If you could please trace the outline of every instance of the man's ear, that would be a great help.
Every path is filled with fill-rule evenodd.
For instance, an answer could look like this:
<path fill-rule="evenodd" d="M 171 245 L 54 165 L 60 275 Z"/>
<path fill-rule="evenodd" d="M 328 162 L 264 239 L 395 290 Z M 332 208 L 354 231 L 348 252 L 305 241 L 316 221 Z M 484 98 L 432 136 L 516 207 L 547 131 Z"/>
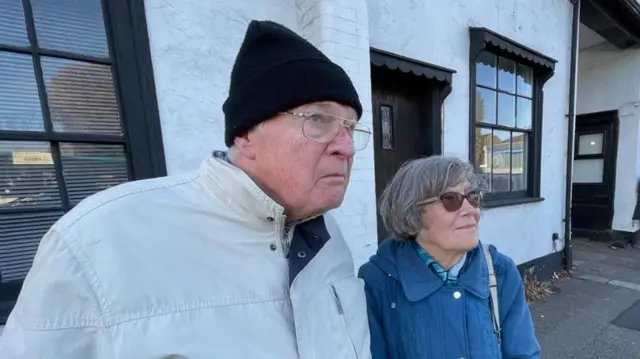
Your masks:
<path fill-rule="evenodd" d="M 252 137 L 250 132 L 240 136 L 236 137 L 234 140 L 234 145 L 237 150 L 238 155 L 247 159 L 251 160 L 255 160 L 255 156 L 256 152 L 255 143 L 253 140 L 254 135 Z"/>

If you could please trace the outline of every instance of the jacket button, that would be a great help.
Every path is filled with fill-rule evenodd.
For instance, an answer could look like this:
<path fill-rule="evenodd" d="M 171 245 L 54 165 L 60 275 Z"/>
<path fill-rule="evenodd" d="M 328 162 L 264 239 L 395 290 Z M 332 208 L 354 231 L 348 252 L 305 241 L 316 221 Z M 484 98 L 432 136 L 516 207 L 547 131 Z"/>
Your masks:
<path fill-rule="evenodd" d="M 270 216 L 268 218 L 267 216 L 267 221 L 272 222 L 274 221 L 274 218 Z"/>
<path fill-rule="evenodd" d="M 461 297 L 461 293 L 458 291 L 457 291 L 453 293 L 453 297 L 456 299 L 460 299 Z"/>
<path fill-rule="evenodd" d="M 277 247 L 275 244 L 271 244 L 270 247 L 270 248 L 272 251 L 276 251 Z"/>
<path fill-rule="evenodd" d="M 303 259 L 307 257 L 307 253 L 303 251 L 301 251 L 297 252 L 298 259 L 299 258 Z"/>

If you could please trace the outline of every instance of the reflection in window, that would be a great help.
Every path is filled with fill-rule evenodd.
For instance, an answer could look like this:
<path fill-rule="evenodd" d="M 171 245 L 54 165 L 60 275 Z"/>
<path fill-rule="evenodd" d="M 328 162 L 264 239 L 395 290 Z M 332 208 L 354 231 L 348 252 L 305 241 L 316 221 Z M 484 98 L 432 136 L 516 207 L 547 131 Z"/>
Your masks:
<path fill-rule="evenodd" d="M 96 192 L 129 180 L 129 162 L 125 150 L 128 140 L 123 133 L 112 75 L 102 8 L 103 0 L 0 0 L 0 102 L 0 216 L 0 270 L 4 281 L 22 281 L 28 271 L 40 240 L 53 223 L 80 201 Z M 35 39 L 28 39 L 27 29 L 35 28 Z M 23 3 L 31 3 L 30 7 L 22 8 Z M 34 48 L 33 40 L 37 40 L 38 47 Z"/>
<path fill-rule="evenodd" d="M 80 143 L 61 143 L 60 147 L 64 181 L 66 186 L 70 202 L 73 206 L 83 199 L 95 193 L 125 182 L 129 180 L 125 153 L 122 145 L 104 145 Z"/>
<path fill-rule="evenodd" d="M 532 100 L 527 98 L 519 97 L 517 99 L 517 105 L 516 110 L 517 114 L 515 127 L 522 129 L 532 129 L 532 114 L 533 116 Z"/>
<path fill-rule="evenodd" d="M 476 92 L 476 121 L 485 123 L 494 124 L 496 123 L 496 92 L 481 87 L 477 87 Z"/>
<path fill-rule="evenodd" d="M 0 51 L 0 131 L 44 131 L 44 125 L 36 82 L 32 58 L 30 55 Z"/>
<path fill-rule="evenodd" d="M 492 158 L 492 165 L 491 169 L 492 175 L 492 191 L 497 192 L 510 191 L 511 152 L 511 139 L 510 132 L 506 131 L 493 130 L 493 139 L 494 143 L 491 154 Z"/>
<path fill-rule="evenodd" d="M 17 46 L 21 47 L 25 47 L 29 46 L 29 41 L 27 35 L 24 13 L 21 0 L 0 0 L 0 44 Z"/>
<path fill-rule="evenodd" d="M 532 87 L 533 81 L 533 68 L 523 65 L 519 64 L 517 66 L 517 91 L 518 95 L 521 95 L 527 97 L 532 97 L 532 93 L 533 91 Z"/>
<path fill-rule="evenodd" d="M 602 183 L 604 175 L 604 159 L 600 158 L 596 159 L 578 159 L 574 160 L 573 169 L 573 183 Z"/>
<path fill-rule="evenodd" d="M 476 173 L 480 174 L 481 177 L 488 190 L 491 190 L 492 185 L 491 181 L 492 165 L 493 142 L 492 129 L 476 128 L 475 149 L 475 167 Z"/>
<path fill-rule="evenodd" d="M 393 118 L 392 109 L 390 106 L 386 106 L 382 105 L 381 108 L 381 127 L 382 145 L 382 149 L 394 149 L 393 124 Z"/>
<path fill-rule="evenodd" d="M 514 61 L 499 57 L 498 60 L 498 88 L 503 91 L 511 93 L 515 93 L 516 81 L 516 65 Z"/>
<path fill-rule="evenodd" d="M 528 166 L 528 148 L 529 150 L 528 135 L 526 132 L 517 132 L 513 131 L 511 135 L 511 191 L 521 191 L 527 189 L 527 180 L 526 175 L 528 172 L 527 168 Z"/>
<path fill-rule="evenodd" d="M 479 55 L 476 65 L 475 134 L 475 168 L 485 179 L 491 192 L 528 191 L 529 165 L 533 111 L 533 72 L 532 68 L 513 60 L 484 51 Z"/>
<path fill-rule="evenodd" d="M 496 66 L 497 57 L 488 52 L 484 52 L 480 54 L 476 63 L 476 83 L 479 85 L 485 86 L 489 88 L 495 88 L 496 86 L 497 73 L 496 70 L 497 64 Z"/>
<path fill-rule="evenodd" d="M 101 0 L 38 0 L 32 2 L 33 13 L 39 46 L 44 49 L 60 51 L 102 58 L 108 58 L 109 56 L 103 17 Z"/>
<path fill-rule="evenodd" d="M 37 207 L 61 207 L 61 200 L 51 150 L 49 143 L 43 142 L 11 141 L 0 141 L 0 208 Z"/>
<path fill-rule="evenodd" d="M 511 95 L 503 93 L 498 93 L 498 124 L 503 126 L 514 127 L 516 122 L 516 98 Z"/>
<path fill-rule="evenodd" d="M 599 155 L 603 153 L 603 133 L 596 133 L 592 134 L 584 134 L 579 136 L 578 145 L 578 155 Z"/>
<path fill-rule="evenodd" d="M 42 65 L 50 111 L 54 129 L 58 132 L 70 132 L 121 135 L 122 131 L 110 66 L 48 57 L 42 57 Z"/>

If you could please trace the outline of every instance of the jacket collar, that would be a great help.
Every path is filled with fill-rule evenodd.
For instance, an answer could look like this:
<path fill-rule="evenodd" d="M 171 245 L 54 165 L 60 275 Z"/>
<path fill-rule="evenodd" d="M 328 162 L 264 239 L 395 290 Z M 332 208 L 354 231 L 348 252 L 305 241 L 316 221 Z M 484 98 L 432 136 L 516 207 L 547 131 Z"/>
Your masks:
<path fill-rule="evenodd" d="M 206 187 L 210 189 L 216 196 L 222 198 L 231 208 L 235 208 L 239 210 L 244 214 L 252 214 L 261 219 L 272 222 L 277 220 L 285 222 L 284 208 L 264 193 L 246 173 L 237 167 L 230 163 L 226 151 L 213 151 L 212 154 L 206 157 L 201 165 L 200 172 L 200 176 Z M 287 223 L 290 227 L 325 215 L 325 213 L 321 213 L 295 222 Z"/>
<path fill-rule="evenodd" d="M 240 169 L 230 163 L 226 159 L 226 153 L 221 151 L 216 151 L 211 155 L 206 157 L 203 162 L 200 169 L 200 177 L 204 186 L 210 190 L 214 195 L 222 200 L 230 209 L 234 209 L 245 215 L 251 215 L 266 221 L 272 222 L 276 221 L 280 222 L 284 221 L 284 208 L 272 199 L 257 186 L 253 180 Z"/>
<path fill-rule="evenodd" d="M 443 281 L 422 261 L 410 242 L 395 243 L 382 245 L 374 261 L 378 262 L 378 266 L 388 274 L 400 282 L 406 297 L 409 301 L 419 301 L 431 295 L 444 286 Z M 468 252 L 466 262 L 459 273 L 458 285 L 475 296 L 485 299 L 489 297 L 488 274 L 484 257 L 478 247 Z M 395 267 L 392 271 L 390 267 Z M 394 247 L 392 251 L 390 247 Z"/>

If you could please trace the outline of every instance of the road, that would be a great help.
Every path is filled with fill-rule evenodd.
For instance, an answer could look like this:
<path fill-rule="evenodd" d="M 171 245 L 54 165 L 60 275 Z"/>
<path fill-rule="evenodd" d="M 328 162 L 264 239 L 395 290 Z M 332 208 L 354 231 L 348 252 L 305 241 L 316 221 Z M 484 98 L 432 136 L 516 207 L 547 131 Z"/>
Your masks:
<path fill-rule="evenodd" d="M 572 278 L 559 280 L 554 286 L 555 294 L 531 305 L 534 320 L 538 337 L 543 349 L 543 358 L 554 359 L 574 358 L 585 359 L 625 359 L 640 358 L 640 249 L 633 248 L 612 250 L 606 243 L 576 240 L 574 247 L 575 266 Z"/>

